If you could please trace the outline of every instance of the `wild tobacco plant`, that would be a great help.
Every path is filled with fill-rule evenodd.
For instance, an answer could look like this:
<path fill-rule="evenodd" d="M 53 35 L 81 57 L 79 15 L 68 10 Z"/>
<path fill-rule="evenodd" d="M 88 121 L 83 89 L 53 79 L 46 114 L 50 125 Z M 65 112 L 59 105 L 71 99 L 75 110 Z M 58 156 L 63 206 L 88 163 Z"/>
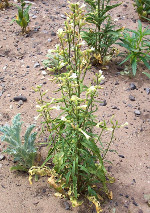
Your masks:
<path fill-rule="evenodd" d="M 97 212 L 101 212 L 101 209 L 99 200 L 100 196 L 98 191 L 97 186 L 111 198 L 111 194 L 106 185 L 110 178 L 107 179 L 107 173 L 103 162 L 114 136 L 114 132 L 119 123 L 111 121 L 112 127 L 108 128 L 105 121 L 98 122 L 95 113 L 98 109 L 95 98 L 101 88 L 100 83 L 104 78 L 101 69 L 95 76 L 94 84 L 89 83 L 87 86 L 85 82 L 86 73 L 90 67 L 90 59 L 91 49 L 84 49 L 84 42 L 81 37 L 80 33 L 85 22 L 83 11 L 79 6 L 80 3 L 70 4 L 71 13 L 69 14 L 65 23 L 65 29 L 58 29 L 58 35 L 60 42 L 59 49 L 59 53 L 66 65 L 67 72 L 52 78 L 59 86 L 58 92 L 62 93 L 60 98 L 52 98 L 50 102 L 45 102 L 44 97 L 45 93 L 42 93 L 41 86 L 39 86 L 34 90 L 40 92 L 40 98 L 38 102 L 38 111 L 44 119 L 44 125 L 46 125 L 49 132 L 49 152 L 45 163 L 51 159 L 54 166 L 52 171 L 47 173 L 52 175 L 49 179 L 49 183 L 60 193 L 71 200 L 73 206 L 79 205 L 83 202 L 82 198 L 85 196 L 96 205 Z M 111 131 L 111 137 L 105 149 L 101 140 L 102 134 L 106 131 Z M 29 171 L 30 175 L 38 173 L 39 174 L 45 174 L 46 170 L 42 168 L 33 168 Z M 55 109 L 58 115 L 54 117 L 52 111 Z M 97 131 L 101 133 L 96 133 Z"/>
<path fill-rule="evenodd" d="M 26 3 L 25 2 L 24 0 L 21 0 L 21 7 L 17 6 L 18 10 L 18 14 L 15 20 L 14 18 L 12 21 L 13 22 L 15 21 L 22 29 L 22 33 L 25 33 L 27 30 L 26 29 L 28 25 L 30 20 L 29 15 L 29 10 L 32 4 L 30 4 L 25 8 Z"/>
<path fill-rule="evenodd" d="M 82 32 L 82 37 L 93 50 L 93 55 L 96 61 L 102 65 L 106 65 L 117 52 L 118 52 L 117 49 L 111 47 L 118 39 L 119 38 L 121 29 L 115 30 L 115 26 L 113 24 L 111 20 L 111 18 L 108 14 L 108 12 L 114 8 L 118 7 L 120 4 L 109 5 L 110 1 L 111 0 L 85 0 L 89 7 L 89 11 L 86 15 L 86 21 L 94 26 L 92 27 L 86 31 Z"/>
<path fill-rule="evenodd" d="M 118 44 L 123 47 L 126 48 L 127 52 L 128 53 L 123 53 L 119 54 L 122 56 L 126 56 L 126 57 L 120 64 L 120 65 L 124 63 L 129 60 L 132 68 L 132 72 L 134 76 L 136 75 L 137 65 L 138 62 L 142 61 L 149 70 L 150 68 L 150 40 L 148 36 L 150 35 L 150 28 L 148 27 L 144 29 L 142 28 L 142 24 L 140 20 L 138 22 L 138 28 L 136 32 L 136 30 L 126 29 L 124 30 L 123 35 L 120 39 L 122 43 L 119 42 Z"/>
<path fill-rule="evenodd" d="M 4 151 L 6 152 L 14 157 L 14 161 L 18 164 L 10 168 L 13 170 L 28 171 L 30 167 L 34 166 L 36 154 L 37 153 L 34 142 L 35 142 L 36 137 L 37 133 L 35 133 L 35 132 L 31 134 L 31 132 L 35 126 L 34 125 L 30 125 L 27 130 L 24 136 L 24 145 L 20 136 L 21 127 L 22 123 L 20 120 L 20 114 L 18 114 L 13 118 L 12 125 L 13 126 L 5 125 L 0 127 L 0 132 L 4 133 L 3 134 L 3 136 L 1 136 L 1 141 L 6 141 L 9 145 L 7 149 Z"/>

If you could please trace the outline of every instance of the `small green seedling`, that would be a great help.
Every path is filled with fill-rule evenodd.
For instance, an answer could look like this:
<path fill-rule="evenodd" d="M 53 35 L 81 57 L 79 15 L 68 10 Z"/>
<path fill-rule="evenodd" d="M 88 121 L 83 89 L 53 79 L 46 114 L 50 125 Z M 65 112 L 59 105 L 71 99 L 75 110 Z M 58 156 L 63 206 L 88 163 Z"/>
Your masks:
<path fill-rule="evenodd" d="M 32 4 L 29 4 L 25 9 L 26 2 L 25 4 L 24 0 L 21 0 L 21 7 L 17 6 L 18 10 L 18 14 L 16 18 L 12 20 L 12 22 L 16 21 L 16 22 L 22 29 L 22 33 L 26 33 L 28 31 L 26 30 L 30 20 L 29 17 L 29 10 Z"/>

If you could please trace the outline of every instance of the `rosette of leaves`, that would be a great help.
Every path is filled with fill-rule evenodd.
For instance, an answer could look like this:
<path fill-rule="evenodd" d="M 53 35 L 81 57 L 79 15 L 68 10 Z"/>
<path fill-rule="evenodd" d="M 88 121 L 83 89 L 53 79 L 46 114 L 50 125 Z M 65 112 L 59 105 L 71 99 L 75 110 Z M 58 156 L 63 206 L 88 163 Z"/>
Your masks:
<path fill-rule="evenodd" d="M 28 25 L 30 20 L 29 15 L 29 10 L 32 4 L 29 4 L 25 9 L 26 2 L 25 4 L 24 0 L 21 0 L 21 7 L 17 6 L 18 10 L 18 14 L 16 18 L 11 21 L 13 22 L 15 21 L 22 29 L 22 33 L 25 33 L 26 31 L 26 29 Z"/>
<path fill-rule="evenodd" d="M 0 127 L 0 132 L 3 133 L 3 136 L 1 136 L 1 141 L 3 141 L 7 142 L 8 146 L 8 148 L 4 151 L 14 157 L 14 161 L 18 164 L 10 168 L 13 170 L 26 171 L 26 173 L 29 169 L 29 168 L 33 166 L 35 162 L 36 152 L 37 154 L 36 148 L 34 143 L 36 138 L 37 132 L 31 133 L 35 125 L 30 125 L 26 131 L 25 135 L 24 136 L 24 143 L 22 143 L 22 140 L 20 135 L 22 123 L 24 123 L 20 121 L 20 114 L 18 114 L 13 118 L 12 125 L 13 126 L 5 125 Z"/>
<path fill-rule="evenodd" d="M 148 19 L 147 19 L 150 14 L 150 0 L 135 0 L 135 2 L 134 6 L 135 6 L 138 13 L 140 19 L 144 21 L 148 21 Z"/>
<path fill-rule="evenodd" d="M 125 58 L 120 64 L 120 65 L 126 62 L 127 61 L 129 61 L 132 69 L 132 72 L 134 76 L 136 75 L 137 67 L 138 62 L 142 61 L 147 68 L 150 69 L 150 40 L 148 36 L 150 35 L 150 28 L 148 27 L 143 30 L 141 21 L 139 19 L 138 22 L 138 28 L 136 32 L 136 30 L 126 29 L 124 30 L 123 35 L 120 39 L 121 43 L 120 42 L 116 43 L 125 48 L 126 48 L 127 52 L 128 53 L 121 53 L 120 56 L 125 56 Z"/>
<path fill-rule="evenodd" d="M 89 7 L 89 11 L 86 15 L 86 21 L 91 24 L 93 25 L 93 27 L 83 32 L 82 33 L 82 38 L 87 42 L 88 46 L 92 47 L 93 49 L 93 56 L 95 60 L 94 64 L 95 63 L 99 63 L 103 65 L 105 65 L 110 61 L 113 56 L 117 54 L 118 51 L 113 48 L 111 48 L 113 44 L 117 41 L 120 36 L 120 32 L 122 29 L 115 30 L 115 25 L 112 23 L 111 18 L 108 14 L 108 12 L 114 8 L 118 7 L 121 3 L 112 5 L 109 5 L 110 1 L 111 0 L 85 0 Z"/>

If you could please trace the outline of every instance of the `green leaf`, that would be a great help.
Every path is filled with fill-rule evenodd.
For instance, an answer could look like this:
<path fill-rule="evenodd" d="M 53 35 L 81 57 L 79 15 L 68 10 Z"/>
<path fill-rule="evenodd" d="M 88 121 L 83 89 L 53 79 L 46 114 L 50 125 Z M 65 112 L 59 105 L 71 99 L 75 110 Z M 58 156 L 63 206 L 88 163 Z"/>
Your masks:
<path fill-rule="evenodd" d="M 134 54 L 130 54 L 118 65 L 121 65 L 130 59 L 133 55 Z"/>
<path fill-rule="evenodd" d="M 131 65 L 132 63 L 132 70 L 134 77 L 136 74 L 137 64 L 137 60 L 135 56 L 132 60 Z"/>
<path fill-rule="evenodd" d="M 149 78 L 150 78 L 150 73 L 142 72 Z"/>

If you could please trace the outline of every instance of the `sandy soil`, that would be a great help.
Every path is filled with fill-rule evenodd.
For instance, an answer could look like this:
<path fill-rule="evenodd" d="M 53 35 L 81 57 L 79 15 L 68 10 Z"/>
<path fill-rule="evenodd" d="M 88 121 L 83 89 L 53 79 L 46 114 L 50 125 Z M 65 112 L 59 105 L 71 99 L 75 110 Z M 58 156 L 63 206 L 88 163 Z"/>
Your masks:
<path fill-rule="evenodd" d="M 150 80 L 145 77 L 142 73 L 146 69 L 140 65 L 138 68 L 138 73 L 136 77 L 130 79 L 129 77 L 120 75 L 120 69 L 117 64 L 121 60 L 118 58 L 112 61 L 109 65 L 109 69 L 104 72 L 105 78 L 104 88 L 99 95 L 100 100 L 106 100 L 107 106 L 99 106 L 99 111 L 96 113 L 100 120 L 104 119 L 108 120 L 114 113 L 116 119 L 121 124 L 128 122 L 128 126 L 116 131 L 116 139 L 112 145 L 112 149 L 116 149 L 117 153 L 108 153 L 108 159 L 112 161 L 112 165 L 108 166 L 109 173 L 115 177 L 115 183 L 109 186 L 113 193 L 113 200 L 107 201 L 103 204 L 104 213 L 149 213 L 150 209 L 144 199 L 144 194 L 150 194 L 150 94 L 147 94 L 146 88 L 150 88 Z M 63 27 L 63 23 L 65 19 L 65 11 L 68 11 L 68 5 L 66 0 L 56 0 L 44 1 L 34 1 L 30 11 L 31 22 L 30 23 L 30 33 L 24 36 L 20 35 L 20 27 L 16 24 L 10 24 L 11 20 L 15 17 L 17 10 L 14 6 L 0 12 L 0 125 L 4 124 L 11 121 L 12 117 L 18 113 L 21 113 L 24 124 L 24 128 L 30 124 L 35 122 L 34 118 L 37 114 L 35 105 L 38 97 L 32 88 L 42 83 L 44 90 L 49 88 L 49 96 L 55 96 L 53 89 L 57 86 L 48 81 L 49 75 L 43 76 L 42 74 L 43 66 L 42 61 L 46 58 L 47 50 L 54 47 L 58 41 L 56 33 L 58 28 Z M 35 213 L 53 213 L 78 212 L 83 213 L 95 211 L 87 204 L 77 209 L 72 209 L 69 203 L 54 196 L 54 190 L 49 187 L 46 177 L 42 178 L 31 186 L 28 181 L 28 175 L 17 172 L 12 172 L 8 169 L 13 165 L 12 159 L 4 153 L 5 158 L 0 161 L 0 212 L 5 213 L 25 213 L 30 212 Z M 116 20 L 116 24 L 134 29 L 137 27 L 138 16 L 134 9 L 132 0 L 123 1 L 123 4 L 111 12 L 112 18 Z M 19 95 L 23 95 L 27 98 L 27 102 L 14 102 L 13 98 Z M 93 66 L 87 77 L 91 79 L 93 73 L 100 68 Z M 0 154 L 7 145 L 0 142 Z M 131 82 L 136 85 L 136 89 L 131 91 L 130 87 Z M 140 116 L 135 116 L 135 110 L 140 110 Z M 37 125 L 36 130 L 40 132 L 40 121 Z M 46 140 L 43 135 L 37 142 Z M 135 97 L 134 101 L 129 100 L 131 95 Z M 149 23 L 143 23 L 144 27 Z M 111 1 L 116 3 L 117 1 Z"/>

